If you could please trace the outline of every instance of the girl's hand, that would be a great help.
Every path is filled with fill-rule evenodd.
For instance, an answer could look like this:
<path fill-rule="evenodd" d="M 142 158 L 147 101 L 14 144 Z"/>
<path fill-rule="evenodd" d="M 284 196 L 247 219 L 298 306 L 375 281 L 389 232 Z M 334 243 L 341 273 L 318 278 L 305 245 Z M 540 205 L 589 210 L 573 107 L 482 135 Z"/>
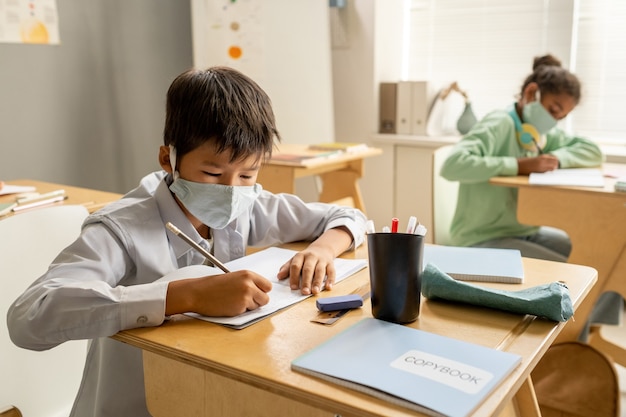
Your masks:
<path fill-rule="evenodd" d="M 558 158 L 553 155 L 549 154 L 543 154 L 536 157 L 520 158 L 517 159 L 518 163 L 518 175 L 528 175 L 533 172 L 542 173 L 554 170 L 559 167 L 559 162 Z"/>

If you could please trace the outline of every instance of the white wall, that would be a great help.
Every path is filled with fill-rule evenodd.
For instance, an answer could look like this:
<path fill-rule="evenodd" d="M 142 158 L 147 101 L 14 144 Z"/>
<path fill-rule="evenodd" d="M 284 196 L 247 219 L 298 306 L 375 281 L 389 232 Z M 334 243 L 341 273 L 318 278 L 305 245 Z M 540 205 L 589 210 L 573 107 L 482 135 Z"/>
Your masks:
<path fill-rule="evenodd" d="M 0 44 L 0 180 L 27 178 L 119 192 L 123 192 L 135 186 L 140 177 L 158 168 L 157 159 L 158 147 L 162 142 L 166 90 L 174 77 L 192 65 L 189 1 L 151 0 L 82 0 L 57 0 L 59 14 L 61 46 Z"/>
<path fill-rule="evenodd" d="M 196 42 L 192 45 L 191 7 L 189 2 L 161 0 L 108 1 L 86 0 L 77 4 L 70 0 L 58 0 L 61 46 L 49 46 L 0 44 L 0 127 L 0 179 L 30 178 L 125 193 L 143 174 L 158 168 L 155 155 L 162 140 L 165 93 L 172 79 L 193 64 L 193 52 L 202 46 Z M 283 141 L 291 143 L 309 143 L 335 140 L 368 142 L 377 125 L 378 81 L 397 79 L 400 75 L 401 0 L 348 0 L 345 9 L 329 9 L 327 0 L 273 0 L 262 2 L 263 18 L 268 30 L 263 34 L 264 58 L 262 77 L 255 77 L 272 98 Z M 367 206 L 375 210 L 377 188 L 368 186 L 374 176 L 369 166 L 376 157 L 366 162 L 366 175 L 361 184 Z M 345 30 L 344 37 L 331 48 L 331 20 Z M 306 200 L 311 184 L 298 183 Z"/>
<path fill-rule="evenodd" d="M 370 142 L 378 127 L 378 86 L 381 81 L 396 81 L 401 79 L 401 70 L 402 14 L 403 0 L 348 0 L 346 8 L 330 10 L 334 43 L 332 50 L 333 82 L 335 115 L 335 136 L 337 141 Z M 360 183 L 362 193 L 368 216 L 380 224 L 387 220 L 388 206 L 393 198 L 391 186 L 393 182 L 393 172 L 386 168 L 393 163 L 394 155 L 387 150 L 383 155 L 366 159 L 365 174 Z M 337 33 L 343 34 L 340 38 Z"/>
<path fill-rule="evenodd" d="M 220 0 L 192 0 L 193 22 L 194 60 L 196 67 L 206 67 L 216 65 L 228 65 L 243 72 L 255 80 L 268 94 L 272 100 L 278 128 L 284 143 L 311 143 L 334 140 L 331 61 L 328 2 L 317 0 L 265 0 L 261 2 L 236 2 L 226 5 Z M 239 59 L 231 59 L 225 49 L 231 44 L 242 44 L 243 54 Z M 233 24 L 237 25 L 235 30 L 231 28 Z"/>
<path fill-rule="evenodd" d="M 192 17 L 194 65 L 201 68 L 216 65 L 225 65 L 238 69 L 252 78 L 266 91 L 271 98 L 279 132 L 283 143 L 309 143 L 335 141 L 333 99 L 328 2 L 320 0 L 267 0 L 256 2 L 232 2 L 226 6 L 222 0 L 192 0 Z M 318 201 L 318 185 L 312 176 L 296 180 L 296 193 L 306 201 Z M 225 51 L 230 44 L 242 45 L 243 53 L 239 59 L 231 59 Z"/>

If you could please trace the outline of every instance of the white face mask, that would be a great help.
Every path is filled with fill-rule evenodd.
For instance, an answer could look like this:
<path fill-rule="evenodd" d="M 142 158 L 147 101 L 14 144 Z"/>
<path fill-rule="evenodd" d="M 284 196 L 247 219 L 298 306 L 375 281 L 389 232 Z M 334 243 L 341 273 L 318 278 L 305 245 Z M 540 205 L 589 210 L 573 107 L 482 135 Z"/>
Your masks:
<path fill-rule="evenodd" d="M 522 114 L 524 123 L 527 123 L 533 125 L 541 135 L 545 135 L 549 131 L 557 125 L 557 121 L 540 102 L 540 97 L 539 94 L 536 100 L 523 106 Z"/>
<path fill-rule="evenodd" d="M 180 178 L 178 173 L 175 169 L 176 161 L 175 149 L 170 145 L 170 161 L 174 175 L 174 180 L 169 188 L 191 214 L 212 229 L 222 229 L 249 209 L 263 189 L 259 183 L 252 186 L 231 186 L 216 184 L 192 182 Z"/>

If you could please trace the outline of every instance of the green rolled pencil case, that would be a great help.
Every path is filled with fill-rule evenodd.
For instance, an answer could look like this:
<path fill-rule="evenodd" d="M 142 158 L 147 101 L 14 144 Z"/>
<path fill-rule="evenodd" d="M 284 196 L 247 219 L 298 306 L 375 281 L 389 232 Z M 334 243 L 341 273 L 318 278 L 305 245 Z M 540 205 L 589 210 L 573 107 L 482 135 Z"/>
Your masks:
<path fill-rule="evenodd" d="M 560 282 L 553 282 L 517 291 L 509 291 L 487 288 L 456 280 L 440 270 L 433 264 L 428 263 L 424 269 L 421 286 L 421 292 L 424 297 L 433 300 L 439 299 L 492 308 L 515 313 L 528 314 L 546 318 L 554 321 L 565 322 L 573 316 L 573 308 L 569 290 L 566 285 Z"/>

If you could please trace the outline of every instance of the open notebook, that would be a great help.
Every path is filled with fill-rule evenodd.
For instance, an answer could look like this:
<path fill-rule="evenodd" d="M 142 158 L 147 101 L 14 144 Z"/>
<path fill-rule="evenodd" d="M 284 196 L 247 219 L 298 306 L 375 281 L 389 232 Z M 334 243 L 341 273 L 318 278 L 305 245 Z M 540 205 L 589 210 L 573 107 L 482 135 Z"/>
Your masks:
<path fill-rule="evenodd" d="M 277 311 L 310 297 L 310 295 L 302 295 L 299 290 L 291 290 L 288 280 L 279 281 L 276 277 L 279 268 L 296 254 L 296 251 L 275 247 L 271 247 L 224 264 L 230 271 L 249 270 L 256 272 L 272 282 L 273 287 L 269 294 L 271 300 L 268 304 L 257 309 L 234 317 L 208 317 L 193 313 L 187 313 L 187 315 L 203 320 L 228 326 L 237 329 L 242 329 L 260 320 Z M 224 273 L 220 269 L 204 265 L 195 265 L 179 269 L 160 279 L 170 281 L 178 279 L 193 278 L 211 275 L 216 275 Z M 367 266 L 367 259 L 353 259 L 335 258 L 336 277 L 335 283 L 339 282 Z"/>
<path fill-rule="evenodd" d="M 468 417 L 521 361 L 520 355 L 501 351 L 400 325 L 371 318 L 366 318 L 294 360 L 291 365 L 293 370 L 318 377 L 382 399 L 391 403 L 433 416 Z"/>
<path fill-rule="evenodd" d="M 604 178 L 601 169 L 597 168 L 569 168 L 567 169 L 558 169 L 542 173 L 531 173 L 529 176 L 529 184 L 536 185 L 572 186 L 591 187 L 604 187 Z"/>
<path fill-rule="evenodd" d="M 514 283 L 522 283 L 524 279 L 524 272 L 520 250 L 508 249 L 462 247 L 426 244 L 424 248 L 423 266 L 431 263 L 443 272 L 458 280 L 471 281 Z"/>

